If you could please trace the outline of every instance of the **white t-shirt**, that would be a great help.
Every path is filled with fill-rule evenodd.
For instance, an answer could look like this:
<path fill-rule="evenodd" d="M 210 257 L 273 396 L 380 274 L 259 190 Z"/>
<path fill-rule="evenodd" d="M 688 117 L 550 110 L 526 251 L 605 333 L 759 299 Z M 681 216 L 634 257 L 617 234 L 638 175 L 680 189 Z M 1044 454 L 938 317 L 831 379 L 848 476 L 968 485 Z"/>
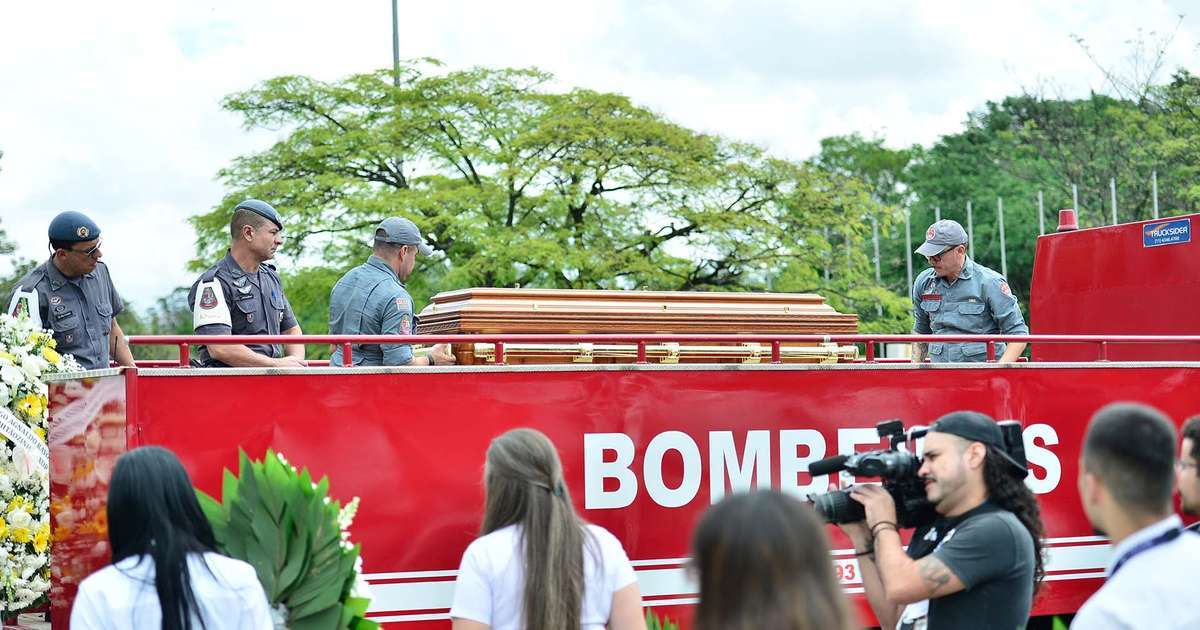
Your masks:
<path fill-rule="evenodd" d="M 70 627 L 74 630 L 148 628 L 161 628 L 162 613 L 155 585 L 154 560 L 148 556 L 126 558 L 115 565 L 110 565 L 86 578 L 81 584 L 72 609 Z M 189 555 L 189 571 L 192 588 L 198 604 L 202 608 L 206 630 L 271 630 L 273 626 L 265 593 L 252 566 L 247 563 L 214 553 L 204 553 L 203 560 L 199 554 Z M 193 615 L 193 627 L 199 627 L 199 620 Z"/>
<path fill-rule="evenodd" d="M 1192 630 L 1200 627 L 1200 607 L 1196 603 L 1196 572 L 1200 564 L 1200 535 L 1185 531 L 1173 540 L 1152 546 L 1129 558 L 1116 574 L 1112 573 L 1114 563 L 1131 551 L 1150 543 L 1167 532 L 1181 527 L 1182 521 L 1176 514 L 1132 534 L 1113 549 L 1105 583 L 1082 607 L 1071 624 L 1072 630 L 1133 630 L 1142 628 Z"/>
<path fill-rule="evenodd" d="M 488 624 L 492 630 L 520 630 L 524 588 L 523 553 L 519 543 L 519 526 L 511 525 L 481 537 L 472 542 L 463 555 L 456 582 L 450 616 Z M 613 593 L 637 581 L 635 573 L 619 540 L 602 527 L 588 524 L 584 548 L 584 590 L 581 620 L 582 630 L 603 630 L 611 615 Z"/>

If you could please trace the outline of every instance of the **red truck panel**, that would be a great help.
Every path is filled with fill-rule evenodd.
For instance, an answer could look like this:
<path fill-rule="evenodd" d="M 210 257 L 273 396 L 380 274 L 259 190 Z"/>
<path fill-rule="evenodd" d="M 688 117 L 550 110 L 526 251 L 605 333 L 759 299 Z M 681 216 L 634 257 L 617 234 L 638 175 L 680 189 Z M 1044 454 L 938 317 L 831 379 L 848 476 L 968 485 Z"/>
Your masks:
<path fill-rule="evenodd" d="M 1044 235 L 1038 238 L 1030 300 L 1030 321 L 1032 334 L 1103 334 L 1175 335 L 1200 333 L 1200 238 L 1191 237 L 1191 230 L 1200 229 L 1200 213 L 1181 217 Z M 1109 360 L 1200 360 L 1200 344 L 1158 345 L 1109 344 Z M 1034 361 L 1067 361 L 1094 360 L 1097 355 L 1093 348 L 1076 344 L 1033 344 L 1032 354 Z M 1158 244 L 1153 235 L 1158 231 L 1186 221 L 1188 241 Z"/>
<path fill-rule="evenodd" d="M 192 370 L 145 370 L 128 382 L 129 443 L 161 444 L 178 452 L 200 488 L 217 493 L 222 467 L 235 467 L 238 446 L 259 458 L 270 445 L 295 463 L 332 479 L 331 493 L 343 500 L 359 495 L 363 502 L 352 532 L 364 549 L 365 569 L 374 591 L 371 617 L 405 628 L 444 628 L 459 557 L 478 529 L 483 502 L 482 465 L 489 439 L 508 429 L 526 425 L 546 432 L 560 448 L 572 497 L 586 519 L 606 527 L 622 540 L 635 566 L 647 604 L 685 621 L 695 597 L 684 570 L 691 527 L 704 508 L 731 485 L 741 488 L 764 483 L 802 493 L 826 487 L 803 471 L 809 462 L 832 454 L 883 447 L 872 429 L 878 420 L 900 418 L 911 426 L 955 410 L 970 409 L 1021 421 L 1049 540 L 1049 577 L 1035 606 L 1036 615 L 1072 611 L 1097 587 L 1109 552 L 1105 540 L 1095 537 L 1079 506 L 1075 483 L 1079 445 L 1090 414 L 1114 400 L 1144 400 L 1179 420 L 1200 410 L 1200 366 L 1091 365 L 1027 366 L 646 366 L 399 369 L 372 373 L 316 368 L 288 375 Z M 862 593 L 849 542 L 830 526 L 835 562 L 849 593 Z M 76 546 L 54 548 L 55 569 L 79 571 L 85 564 Z M 101 498 L 107 477 L 70 491 Z M 55 624 L 67 618 L 68 597 L 56 598 Z M 95 426 L 61 442 L 81 446 Z M 70 490 L 68 480 L 57 479 L 59 493 Z"/>

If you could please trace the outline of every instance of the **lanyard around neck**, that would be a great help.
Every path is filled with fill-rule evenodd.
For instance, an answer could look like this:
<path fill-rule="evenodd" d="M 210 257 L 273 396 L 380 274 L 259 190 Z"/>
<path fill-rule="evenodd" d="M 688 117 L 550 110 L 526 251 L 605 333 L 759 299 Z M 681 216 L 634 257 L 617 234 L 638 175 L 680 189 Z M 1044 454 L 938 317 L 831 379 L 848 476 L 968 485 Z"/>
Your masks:
<path fill-rule="evenodd" d="M 1115 564 L 1110 574 L 1110 578 L 1115 575 L 1124 564 L 1137 555 L 1145 552 L 1153 548 L 1167 543 L 1179 537 L 1182 533 L 1183 529 L 1179 527 L 1175 527 L 1151 539 L 1136 545 L 1121 556 Z"/>

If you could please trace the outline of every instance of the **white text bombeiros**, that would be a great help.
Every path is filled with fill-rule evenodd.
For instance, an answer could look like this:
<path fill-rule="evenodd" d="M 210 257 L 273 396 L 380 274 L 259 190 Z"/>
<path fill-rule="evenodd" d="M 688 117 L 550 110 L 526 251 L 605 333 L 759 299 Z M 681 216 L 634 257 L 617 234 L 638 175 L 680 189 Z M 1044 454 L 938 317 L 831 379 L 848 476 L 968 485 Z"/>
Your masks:
<path fill-rule="evenodd" d="M 669 508 L 685 506 L 695 500 L 700 492 L 703 471 L 707 462 L 709 486 L 708 501 L 715 502 L 727 493 L 771 486 L 774 463 L 780 489 L 801 496 L 826 492 L 830 487 L 828 475 L 812 477 L 807 471 L 810 464 L 833 454 L 851 454 L 863 450 L 860 446 L 885 447 L 874 428 L 841 428 L 836 431 L 837 449 L 831 454 L 825 436 L 815 429 L 753 430 L 745 432 L 743 449 L 738 453 L 733 431 L 710 431 L 707 435 L 707 459 L 703 457 L 697 439 L 683 431 L 667 431 L 654 435 L 642 454 L 640 481 L 633 466 L 637 449 L 631 437 L 623 433 L 592 433 L 584 435 L 585 509 L 619 509 L 631 505 L 643 489 L 654 503 Z M 1035 494 L 1052 492 L 1061 480 L 1061 465 L 1058 455 L 1049 448 L 1060 443 L 1055 429 L 1048 424 L 1031 424 L 1023 429 L 1024 446 L 1031 471 L 1025 482 Z M 670 486 L 664 478 L 664 461 L 669 461 L 673 471 L 683 471 L 676 484 Z"/>

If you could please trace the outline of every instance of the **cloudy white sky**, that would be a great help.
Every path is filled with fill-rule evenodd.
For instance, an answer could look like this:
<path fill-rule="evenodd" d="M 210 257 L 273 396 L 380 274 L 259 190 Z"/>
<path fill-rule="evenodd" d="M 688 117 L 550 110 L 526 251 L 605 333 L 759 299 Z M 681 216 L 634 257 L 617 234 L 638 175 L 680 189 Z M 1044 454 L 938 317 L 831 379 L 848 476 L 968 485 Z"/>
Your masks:
<path fill-rule="evenodd" d="M 535 66 L 554 73 L 564 85 L 622 92 L 684 125 L 766 145 L 777 154 L 802 159 L 812 154 L 823 136 L 853 132 L 884 135 L 891 145 L 928 144 L 960 127 L 969 110 L 1043 80 L 1072 95 L 1103 86 L 1100 75 L 1070 36 L 1081 35 L 1105 64 L 1119 64 L 1137 31 L 1172 31 L 1180 13 L 1186 16 L 1168 53 L 1169 67 L 1197 67 L 1200 36 L 1200 2 L 1125 1 L 965 2 L 698 0 L 428 1 L 399 0 L 401 57 L 436 56 L 451 66 Z M 275 75 L 297 73 L 328 80 L 391 65 L 391 9 L 389 0 L 342 0 L 337 3 L 271 0 L 121 0 L 103 3 L 0 2 L 0 220 L 27 258 L 44 256 L 46 222 L 60 209 L 88 211 L 105 232 L 105 257 L 123 294 L 141 308 L 193 277 L 183 268 L 194 248 L 186 216 L 211 209 L 223 196 L 214 174 L 236 156 L 270 145 L 273 133 L 243 131 L 238 118 L 219 109 L 220 97 Z"/>

